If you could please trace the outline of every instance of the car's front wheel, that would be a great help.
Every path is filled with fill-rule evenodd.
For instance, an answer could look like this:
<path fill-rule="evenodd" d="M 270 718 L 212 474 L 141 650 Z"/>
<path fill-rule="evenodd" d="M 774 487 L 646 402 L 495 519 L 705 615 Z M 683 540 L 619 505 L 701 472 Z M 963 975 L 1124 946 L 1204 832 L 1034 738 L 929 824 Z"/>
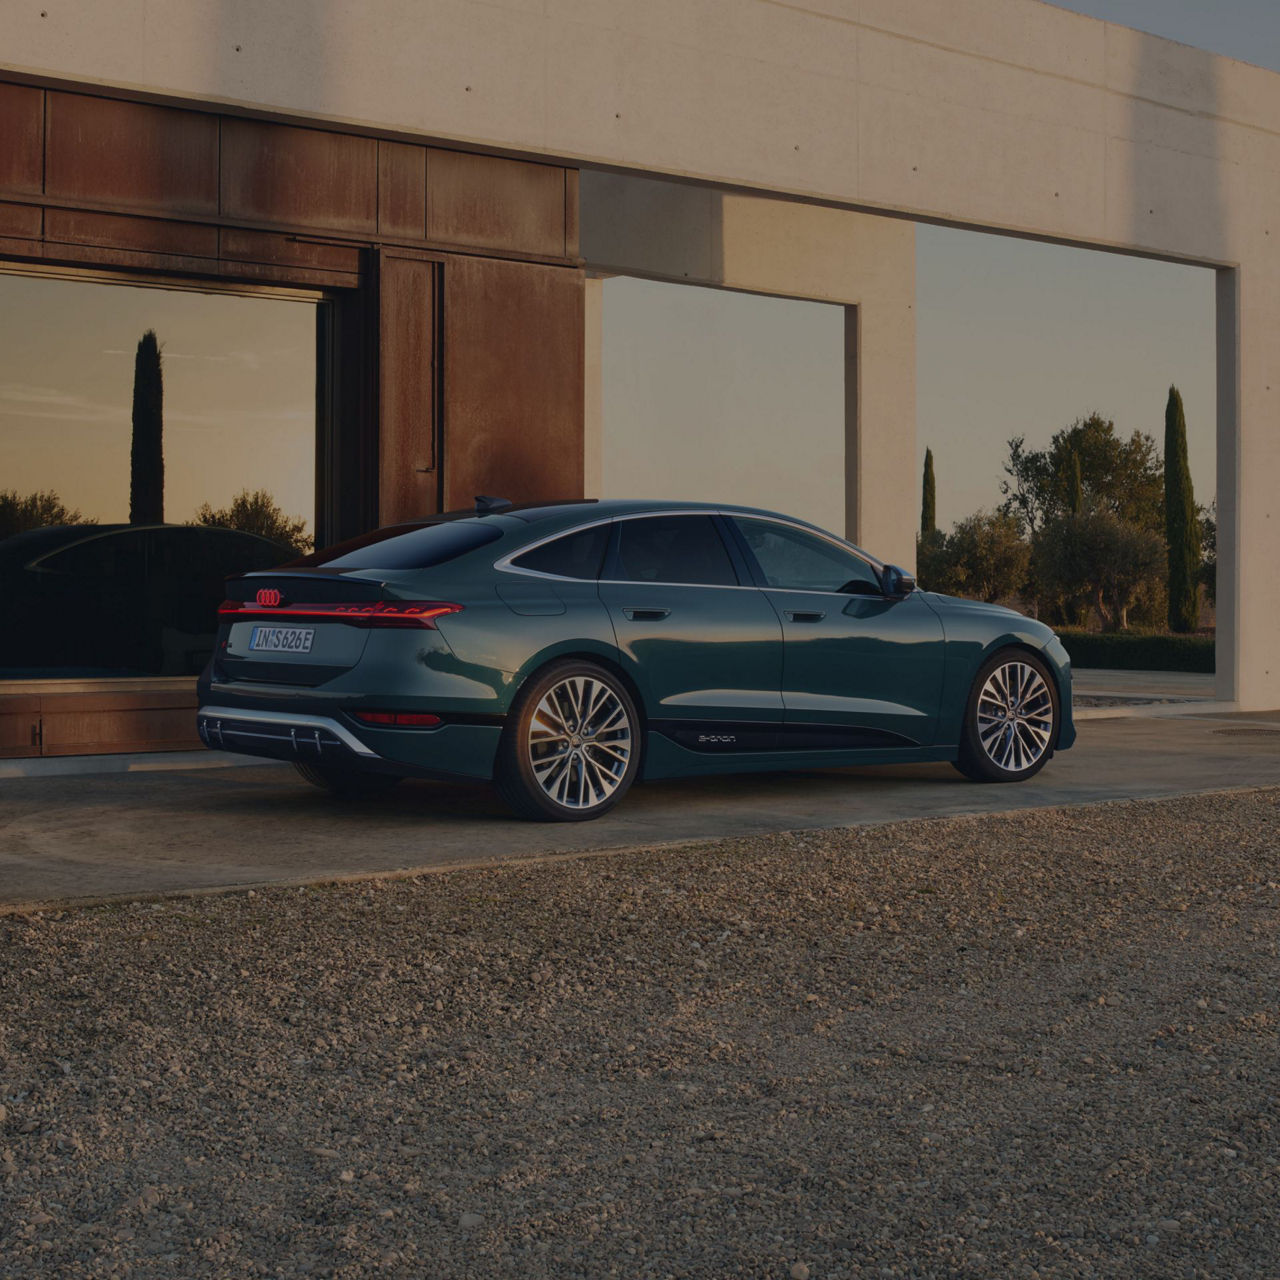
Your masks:
<path fill-rule="evenodd" d="M 541 821 L 584 821 L 603 815 L 623 797 L 636 777 L 639 761 L 639 721 L 634 703 L 624 684 L 608 670 L 583 660 L 556 663 L 532 679 L 519 694 L 508 718 L 495 767 L 495 783 L 502 798 L 520 816 Z"/>
<path fill-rule="evenodd" d="M 978 671 L 967 703 L 956 767 L 971 780 L 987 782 L 1018 782 L 1035 775 L 1051 757 L 1058 734 L 1060 710 L 1055 680 L 1042 660 L 1025 650 L 1005 650 L 992 655 Z"/>

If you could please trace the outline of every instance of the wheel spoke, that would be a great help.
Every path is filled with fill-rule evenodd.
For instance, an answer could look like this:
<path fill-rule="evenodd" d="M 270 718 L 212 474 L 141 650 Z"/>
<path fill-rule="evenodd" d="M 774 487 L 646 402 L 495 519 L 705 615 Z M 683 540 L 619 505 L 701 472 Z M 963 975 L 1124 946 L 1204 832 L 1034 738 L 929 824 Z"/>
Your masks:
<path fill-rule="evenodd" d="M 631 755 L 632 729 L 627 709 L 613 687 L 599 678 L 572 675 L 551 687 L 540 700 L 529 725 L 526 748 L 535 781 L 550 799 L 564 808 L 581 810 L 593 808 L 609 800 L 626 775 Z"/>
<path fill-rule="evenodd" d="M 989 674 L 980 691 L 976 702 L 975 727 L 978 740 L 987 757 L 1001 770 L 1017 774 L 1035 765 L 1047 752 L 1052 740 L 1054 717 L 1053 695 L 1041 673 L 1027 662 L 1012 661 L 1001 664 Z"/>

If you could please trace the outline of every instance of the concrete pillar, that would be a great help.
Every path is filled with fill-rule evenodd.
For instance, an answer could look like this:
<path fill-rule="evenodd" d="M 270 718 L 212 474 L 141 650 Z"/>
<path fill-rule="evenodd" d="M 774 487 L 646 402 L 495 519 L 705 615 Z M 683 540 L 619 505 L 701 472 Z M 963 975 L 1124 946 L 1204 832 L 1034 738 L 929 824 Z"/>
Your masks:
<path fill-rule="evenodd" d="M 1217 696 L 1236 701 L 1243 711 L 1280 707 L 1280 570 L 1280 428 L 1280 271 L 1256 265 L 1217 272 L 1218 360 L 1218 486 L 1219 518 Z"/>

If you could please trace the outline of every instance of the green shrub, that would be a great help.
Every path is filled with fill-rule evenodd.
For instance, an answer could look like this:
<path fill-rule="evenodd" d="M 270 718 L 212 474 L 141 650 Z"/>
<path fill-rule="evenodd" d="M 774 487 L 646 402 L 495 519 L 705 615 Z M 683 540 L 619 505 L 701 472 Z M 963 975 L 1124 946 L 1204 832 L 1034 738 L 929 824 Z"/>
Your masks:
<path fill-rule="evenodd" d="M 1136 670 L 1199 672 L 1210 673 L 1215 672 L 1215 646 L 1213 637 L 1197 635 L 1146 634 L 1134 632 L 1116 632 L 1100 633 L 1066 630 L 1057 632 L 1071 659 L 1073 667 Z"/>

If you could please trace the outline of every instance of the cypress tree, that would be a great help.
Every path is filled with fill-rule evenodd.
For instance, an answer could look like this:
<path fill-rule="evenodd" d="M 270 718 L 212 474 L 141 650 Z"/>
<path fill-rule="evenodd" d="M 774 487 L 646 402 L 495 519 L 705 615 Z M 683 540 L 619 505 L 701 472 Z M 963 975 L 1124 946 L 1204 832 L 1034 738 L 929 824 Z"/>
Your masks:
<path fill-rule="evenodd" d="M 1199 566 L 1198 525 L 1187 452 L 1186 425 L 1182 399 L 1176 387 L 1170 386 L 1165 416 L 1164 462 L 1166 539 L 1168 550 L 1168 625 L 1173 632 L 1193 632 L 1198 624 L 1198 570 Z"/>
<path fill-rule="evenodd" d="M 927 537 L 936 531 L 936 487 L 932 449 L 926 448 L 923 475 L 923 491 L 921 517 L 921 538 Z"/>
<path fill-rule="evenodd" d="M 160 350 L 155 331 L 147 330 L 136 349 L 132 409 L 132 430 L 129 522 L 133 524 L 163 524 L 164 463 L 163 458 L 163 389 Z"/>

